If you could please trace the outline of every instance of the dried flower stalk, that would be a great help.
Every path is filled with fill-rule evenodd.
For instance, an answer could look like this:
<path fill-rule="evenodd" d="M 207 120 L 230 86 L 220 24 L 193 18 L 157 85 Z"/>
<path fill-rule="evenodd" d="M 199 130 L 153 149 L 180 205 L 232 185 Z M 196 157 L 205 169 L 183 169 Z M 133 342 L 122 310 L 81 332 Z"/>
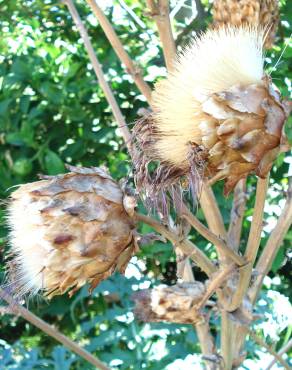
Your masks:
<path fill-rule="evenodd" d="M 117 54 L 120 59 L 124 64 L 128 73 L 130 74 L 139 89 L 144 96 L 147 100 L 150 105 L 151 103 L 151 90 L 147 83 L 143 79 L 140 68 L 135 65 L 124 48 L 114 29 L 98 5 L 96 0 L 87 0 L 87 1 L 105 33 L 113 48 L 113 49 Z"/>
<path fill-rule="evenodd" d="M 15 315 L 19 315 L 21 316 L 30 323 L 38 328 L 48 335 L 56 340 L 70 350 L 75 353 L 86 361 L 91 364 L 96 368 L 102 370 L 111 370 L 106 365 L 97 358 L 73 341 L 61 333 L 55 328 L 47 323 L 24 307 L 20 305 L 4 290 L 0 287 L 0 298 L 7 302 L 9 304 L 10 310 L 12 310 Z"/>

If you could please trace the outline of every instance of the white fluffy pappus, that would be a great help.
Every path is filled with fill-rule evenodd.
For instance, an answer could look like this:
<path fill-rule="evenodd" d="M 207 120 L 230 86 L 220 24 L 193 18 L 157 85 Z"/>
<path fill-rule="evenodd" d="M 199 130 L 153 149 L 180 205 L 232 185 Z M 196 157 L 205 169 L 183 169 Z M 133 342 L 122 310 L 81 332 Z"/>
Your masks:
<path fill-rule="evenodd" d="M 186 160 L 188 153 L 188 146 L 190 142 L 201 144 L 202 132 L 206 129 L 210 130 L 210 121 L 207 128 L 201 115 L 203 102 L 214 93 L 218 93 L 237 85 L 261 84 L 264 73 L 263 65 L 264 63 L 263 52 L 264 32 L 258 29 L 250 27 L 226 27 L 215 30 L 210 30 L 194 39 L 178 56 L 166 80 L 158 83 L 153 96 L 154 114 L 157 132 L 157 140 L 155 144 L 155 150 L 162 159 L 175 166 L 182 167 Z"/>
<path fill-rule="evenodd" d="M 32 203 L 30 194 L 26 189 L 32 190 L 37 189 L 38 183 L 35 187 L 33 183 L 20 186 L 23 191 L 18 190 L 16 199 L 9 204 L 8 211 L 7 222 L 10 228 L 10 238 L 11 250 L 14 256 L 14 264 L 16 265 L 13 273 L 16 274 L 11 282 L 15 297 L 21 297 L 29 293 L 33 295 L 37 294 L 43 287 L 43 274 L 44 264 L 51 249 L 50 243 L 46 240 L 45 235 L 46 230 L 42 225 L 40 210 L 46 206 L 46 202 L 40 198 L 37 202 Z"/>

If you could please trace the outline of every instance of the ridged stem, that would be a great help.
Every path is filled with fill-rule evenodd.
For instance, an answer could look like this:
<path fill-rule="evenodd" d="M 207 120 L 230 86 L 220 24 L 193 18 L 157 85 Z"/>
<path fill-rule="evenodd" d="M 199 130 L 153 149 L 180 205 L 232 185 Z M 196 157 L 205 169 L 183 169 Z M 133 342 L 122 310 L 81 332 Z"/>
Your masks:
<path fill-rule="evenodd" d="M 127 73 L 129 73 L 140 91 L 145 97 L 148 103 L 151 105 L 151 89 L 148 84 L 144 80 L 140 68 L 136 66 L 129 56 L 111 24 L 101 9 L 98 5 L 96 0 L 87 0 L 87 2 L 91 8 L 99 23 L 111 45 L 113 49 L 123 64 L 125 65 Z"/>
<path fill-rule="evenodd" d="M 112 91 L 104 76 L 101 66 L 95 53 L 87 31 L 85 27 L 82 22 L 78 12 L 74 4 L 71 0 L 63 0 L 63 3 L 66 4 L 80 34 L 84 43 L 85 47 L 87 51 L 94 70 L 99 82 L 102 89 L 109 104 L 111 108 L 125 142 L 130 153 L 132 152 L 131 135 L 121 111 L 119 107 Z"/>

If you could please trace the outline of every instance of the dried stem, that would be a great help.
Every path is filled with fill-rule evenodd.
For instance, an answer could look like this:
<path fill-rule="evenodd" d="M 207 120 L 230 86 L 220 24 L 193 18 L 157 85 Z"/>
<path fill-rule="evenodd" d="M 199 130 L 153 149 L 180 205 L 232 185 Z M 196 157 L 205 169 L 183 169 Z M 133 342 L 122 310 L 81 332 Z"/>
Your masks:
<path fill-rule="evenodd" d="M 248 241 L 248 246 L 246 250 L 245 254 L 249 260 L 249 264 L 243 268 L 239 275 L 239 279 L 238 288 L 235 293 L 233 297 L 229 308 L 231 311 L 236 309 L 241 305 L 243 298 L 247 291 L 250 281 L 252 270 L 253 264 L 257 254 L 260 242 L 262 227 L 264 210 L 264 206 L 269 179 L 268 177 L 265 179 L 258 179 L 258 182 L 256 195 L 256 199 L 254 207 L 254 213 L 251 225 Z M 244 343 L 247 332 L 246 327 L 239 325 L 237 329 L 236 335 L 234 357 L 240 356 L 239 355 L 242 347 Z M 255 296 L 257 295 L 255 287 L 253 290 L 253 296 L 252 301 L 255 302 Z M 251 250 L 253 246 L 256 250 Z M 252 294 L 249 294 L 251 299 Z"/>
<path fill-rule="evenodd" d="M 199 201 L 205 216 L 207 223 L 211 231 L 221 238 L 221 239 L 226 240 L 227 236 L 223 220 L 215 197 L 211 187 L 206 184 L 203 184 L 201 194 Z"/>
<path fill-rule="evenodd" d="M 103 370 L 110 370 L 110 368 L 108 367 L 98 359 L 74 342 L 67 337 L 62 334 L 57 330 L 53 327 L 35 315 L 24 307 L 20 305 L 6 292 L 0 287 L 0 297 L 8 303 L 11 310 L 13 310 L 14 314 L 22 316 L 26 320 L 47 334 L 55 339 L 69 349 L 78 355 L 91 364 L 96 368 Z"/>
<path fill-rule="evenodd" d="M 191 265 L 190 259 L 188 257 L 184 262 L 184 269 L 183 273 L 182 278 L 184 282 L 193 282 L 195 281 L 194 276 Z"/>
<path fill-rule="evenodd" d="M 217 202 L 211 187 L 207 184 L 203 184 L 200 200 L 200 204 L 204 213 L 207 223 L 211 231 L 221 239 L 228 240 L 227 235 L 222 216 L 219 209 Z M 234 324 L 230 319 L 227 312 L 223 309 L 221 312 L 221 354 L 223 358 L 225 367 L 223 368 L 226 370 L 231 369 L 232 365 L 233 350 L 234 328 Z M 218 252 L 220 261 L 225 265 L 229 263 L 226 255 L 221 253 L 220 255 Z M 223 295 L 218 296 L 219 300 L 223 299 Z"/>
<path fill-rule="evenodd" d="M 212 337 L 208 321 L 204 318 L 202 317 L 200 321 L 195 324 L 195 327 L 199 341 L 201 345 L 201 351 L 205 360 L 207 370 L 214 370 L 217 368 L 215 363 L 212 362 L 207 360 L 209 358 L 213 358 L 214 356 L 215 350 L 215 346 L 213 337 Z"/>
<path fill-rule="evenodd" d="M 256 258 L 257 254 L 260 244 L 263 222 L 264 210 L 265 200 L 269 182 L 269 175 L 264 179 L 259 178 L 257 184 L 256 197 L 253 216 L 251 224 L 249 236 L 246 249 L 245 254 L 246 259 L 253 264 Z"/>
<path fill-rule="evenodd" d="M 252 339 L 260 346 L 265 348 L 271 355 L 275 357 L 275 358 L 285 369 L 290 370 L 291 370 L 290 366 L 283 360 L 281 356 L 268 345 L 259 337 L 253 332 L 249 329 L 248 330 L 249 334 Z"/>
<path fill-rule="evenodd" d="M 237 287 L 229 305 L 224 304 L 225 310 L 230 312 L 234 311 L 241 306 L 244 296 L 246 293 L 250 282 L 253 264 L 257 254 L 260 243 L 262 228 L 264 210 L 264 206 L 269 179 L 268 177 L 265 179 L 258 179 L 256 198 L 254 209 L 254 213 L 249 235 L 247 247 L 244 256 L 247 262 L 246 266 L 241 266 L 239 270 L 239 281 Z M 224 365 L 227 370 L 232 368 L 233 359 L 239 355 L 240 347 L 238 344 L 240 341 L 243 342 L 246 335 L 246 330 L 244 327 L 238 326 L 236 332 L 234 323 L 229 319 L 228 312 L 222 310 L 221 335 L 221 350 L 224 361 Z"/>
<path fill-rule="evenodd" d="M 222 310 L 221 313 L 221 354 L 223 358 L 224 364 L 224 370 L 230 370 L 232 369 L 234 341 L 235 336 L 235 332 L 234 330 L 235 326 L 232 320 L 230 319 L 229 314 L 226 310 Z"/>
<path fill-rule="evenodd" d="M 130 154 L 132 152 L 131 141 L 131 135 L 120 109 L 115 98 L 111 89 L 105 78 L 100 64 L 95 53 L 90 40 L 86 29 L 83 24 L 76 8 L 71 0 L 63 0 L 64 4 L 66 4 L 76 25 L 83 40 L 85 47 L 87 51 L 94 70 L 99 82 L 102 89 L 112 109 L 113 113 Z"/>
<path fill-rule="evenodd" d="M 187 240 L 180 240 L 176 234 L 170 231 L 164 226 L 159 222 L 147 216 L 141 214 L 135 213 L 136 220 L 142 222 L 151 226 L 154 230 L 158 232 L 167 239 L 171 241 L 173 245 L 181 250 L 185 254 L 189 257 L 209 276 L 218 270 L 216 268 L 213 264 L 203 252 L 198 248 L 194 244 Z"/>
<path fill-rule="evenodd" d="M 227 244 L 206 227 L 192 214 L 186 206 L 182 205 L 181 213 L 181 217 L 185 218 L 189 223 L 192 226 L 204 237 L 213 244 L 214 244 L 221 256 L 225 256 L 230 258 L 232 260 L 238 265 L 241 266 L 246 264 L 245 260 L 226 245 Z"/>
<path fill-rule="evenodd" d="M 291 339 L 277 352 L 278 356 L 282 357 L 283 355 L 284 354 L 289 351 L 292 347 L 292 339 Z M 266 368 L 265 370 L 269 370 L 272 369 L 272 368 L 277 361 L 277 358 L 274 358 Z"/>
<path fill-rule="evenodd" d="M 228 310 L 233 311 L 241 305 L 243 298 L 247 291 L 250 282 L 253 265 L 256 258 L 260 243 L 263 223 L 264 207 L 269 180 L 269 176 L 265 179 L 258 179 L 254 212 L 252 220 L 251 225 L 248 241 L 246 249 L 244 256 L 247 262 L 246 266 L 240 270 L 240 273 L 238 286 L 232 299 Z"/>
<path fill-rule="evenodd" d="M 145 97 L 148 103 L 151 105 L 151 89 L 148 85 L 144 80 L 140 69 L 134 63 L 131 59 L 128 54 L 125 50 L 120 40 L 109 21 L 95 0 L 87 0 L 87 2 L 90 6 L 92 10 L 99 22 L 106 36 L 117 55 L 122 62 L 126 66 L 126 71 L 130 74 L 140 91 Z"/>
<path fill-rule="evenodd" d="M 271 267 L 273 261 L 282 243 L 283 239 L 287 232 L 292 222 L 292 181 L 289 188 L 287 200 L 283 210 L 274 229 L 271 234 L 263 251 L 260 257 L 256 266 L 256 270 L 258 274 L 257 278 L 254 283 L 250 291 L 250 298 L 254 303 L 260 290 L 264 278 L 269 271 Z"/>
<path fill-rule="evenodd" d="M 243 218 L 245 210 L 246 202 L 246 178 L 239 181 L 234 190 L 234 195 L 233 204 L 230 216 L 230 221 L 228 233 L 228 244 L 234 251 L 238 251 L 240 243 L 240 239 L 242 227 Z"/>
<path fill-rule="evenodd" d="M 195 307 L 198 311 L 202 309 L 208 300 L 216 290 L 222 286 L 222 285 L 233 272 L 235 271 L 236 265 L 231 263 L 231 264 L 226 267 L 220 271 L 216 272 L 218 273 L 213 274 L 212 278 L 208 284 L 207 289 L 199 304 Z"/>
<path fill-rule="evenodd" d="M 216 370 L 216 364 L 211 361 L 207 360 L 209 358 L 213 358 L 215 353 L 215 348 L 214 339 L 212 335 L 210 330 L 209 323 L 206 317 L 202 315 L 200 320 L 194 324 L 194 329 L 196 330 L 199 341 L 201 346 L 201 350 L 203 357 L 205 361 L 205 365 L 207 370 Z M 194 274 L 191 267 L 191 263 L 189 257 L 184 262 L 183 280 L 186 282 L 195 282 Z M 203 302 L 205 304 L 208 299 Z"/>
<path fill-rule="evenodd" d="M 159 35 L 160 40 L 161 40 L 164 57 L 167 68 L 169 71 L 172 67 L 172 65 L 175 58 L 176 53 L 176 49 L 171 27 L 169 16 L 169 7 L 168 0 L 147 0 L 147 5 L 150 10 L 150 15 L 152 16 L 156 23 Z"/>

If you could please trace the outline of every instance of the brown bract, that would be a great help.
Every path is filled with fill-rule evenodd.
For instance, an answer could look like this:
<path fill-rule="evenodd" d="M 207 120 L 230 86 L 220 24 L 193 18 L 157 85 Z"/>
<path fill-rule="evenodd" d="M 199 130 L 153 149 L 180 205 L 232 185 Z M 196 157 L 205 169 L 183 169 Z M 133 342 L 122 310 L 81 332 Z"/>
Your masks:
<path fill-rule="evenodd" d="M 200 301 L 204 295 L 205 291 L 205 285 L 199 282 L 192 283 L 183 283 L 172 286 L 160 285 L 148 290 L 143 290 L 136 293 L 133 297 L 135 304 L 134 314 L 139 320 L 147 322 L 159 322 L 163 321 L 175 323 L 188 324 L 192 324 L 200 319 L 200 315 L 197 311 L 196 306 Z"/>
<path fill-rule="evenodd" d="M 58 294 L 62 294 L 68 290 L 70 296 L 88 281 L 91 291 L 100 281 L 105 279 L 117 270 L 123 273 L 136 247 L 133 234 L 134 223 L 131 217 L 136 203 L 126 198 L 127 212 L 123 203 L 125 197 L 120 187 L 103 168 L 84 168 L 70 167 L 71 172 L 66 174 L 53 177 L 45 177 L 45 180 L 29 184 L 23 185 L 11 195 L 11 203 L 9 209 L 9 222 L 12 229 L 11 233 L 12 253 L 14 253 L 20 280 L 20 290 L 44 290 L 45 295 L 50 298 Z"/>
<path fill-rule="evenodd" d="M 259 26 L 266 31 L 266 36 L 264 44 L 265 48 L 271 48 L 274 42 L 279 20 L 279 9 L 278 0 L 214 0 L 213 7 L 213 12 L 214 26 L 216 27 L 226 25 L 240 26 L 244 25 Z"/>
<path fill-rule="evenodd" d="M 250 173 L 254 173 L 262 178 L 266 177 L 279 153 L 288 149 L 288 146 L 283 128 L 286 117 L 285 111 L 278 94 L 266 78 L 263 85 L 235 86 L 228 90 L 213 95 L 201 106 L 206 115 L 206 122 L 210 116 L 214 130 L 211 144 L 203 140 L 203 146 L 208 150 L 206 176 L 213 182 L 225 178 L 225 194 L 229 193 L 240 179 L 245 177 Z"/>

